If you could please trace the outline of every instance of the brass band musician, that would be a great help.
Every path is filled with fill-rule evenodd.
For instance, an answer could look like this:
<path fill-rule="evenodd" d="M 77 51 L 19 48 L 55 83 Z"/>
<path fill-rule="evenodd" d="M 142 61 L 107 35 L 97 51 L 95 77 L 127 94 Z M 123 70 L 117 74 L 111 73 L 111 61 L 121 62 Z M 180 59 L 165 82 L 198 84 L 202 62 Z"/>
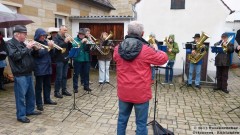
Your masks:
<path fill-rule="evenodd" d="M 50 96 L 51 92 L 51 76 L 52 72 L 51 61 L 51 56 L 54 54 L 53 49 L 50 50 L 50 51 L 46 48 L 42 48 L 44 49 L 39 49 L 37 54 L 35 55 L 34 56 L 34 64 L 35 62 L 34 71 L 34 75 L 36 80 L 35 87 L 35 93 L 37 109 L 41 111 L 42 111 L 44 110 L 43 106 L 42 95 L 43 92 L 44 104 L 47 104 L 56 105 L 57 103 L 51 100 Z M 46 41 L 47 35 L 46 31 L 41 28 L 38 28 L 35 32 L 34 39 L 35 41 L 47 46 L 51 48 L 53 48 L 53 43 L 52 41 L 48 42 Z"/>
<path fill-rule="evenodd" d="M 92 91 L 89 87 L 89 81 L 90 63 L 90 53 L 89 55 L 90 49 L 90 45 L 87 44 L 88 40 L 86 37 L 86 29 L 82 28 L 80 28 L 78 34 L 74 39 L 80 46 L 80 50 L 78 55 L 75 59 L 74 57 L 73 65 L 74 69 L 73 84 L 74 92 L 77 93 L 78 91 L 78 78 L 80 73 L 81 81 L 81 85 L 83 85 L 85 91 Z M 78 46 L 74 41 L 73 47 L 77 47 Z"/>
<path fill-rule="evenodd" d="M 61 95 L 71 96 L 71 93 L 68 92 L 67 87 L 67 80 L 68 64 L 69 59 L 67 57 L 72 46 L 71 41 L 71 37 L 67 36 L 66 36 L 68 28 L 64 25 L 61 26 L 60 27 L 59 32 L 55 38 L 53 39 L 54 43 L 60 46 L 61 47 L 66 49 L 67 50 L 63 53 L 59 50 L 55 49 L 56 63 L 56 75 L 54 96 L 57 98 L 63 98 L 63 96 Z M 60 89 L 62 89 L 62 93 L 60 93 Z"/>
<path fill-rule="evenodd" d="M 189 67 L 188 83 L 188 87 L 192 87 L 192 77 L 194 69 L 194 68 L 196 69 L 195 72 L 196 70 L 195 83 L 195 87 L 199 89 L 201 89 L 200 83 L 201 73 L 201 66 L 203 62 L 202 58 L 201 60 L 200 60 L 196 63 L 190 62 Z M 199 42 L 200 38 L 200 34 L 196 33 L 198 34 L 195 34 L 193 38 L 194 40 L 195 41 L 190 42 L 193 46 L 192 45 L 192 49 L 187 49 L 187 54 L 197 55 L 196 54 L 196 50 L 198 49 L 196 43 Z"/>
<path fill-rule="evenodd" d="M 176 54 L 180 52 L 179 51 L 178 45 L 175 41 L 175 37 L 172 33 L 166 40 L 165 38 L 166 42 L 165 40 L 167 47 L 167 53 L 169 60 L 166 66 L 167 67 L 165 71 L 165 81 L 163 82 L 168 83 L 170 83 L 171 84 L 173 80 L 173 67 L 175 62 Z M 170 75 L 169 73 L 170 70 Z"/>
<path fill-rule="evenodd" d="M 230 64 L 230 54 L 234 52 L 234 48 L 233 44 L 231 44 L 228 38 L 228 37 L 227 33 L 223 33 L 221 36 L 221 40 L 218 42 L 214 44 L 217 45 L 221 45 L 223 49 L 223 52 L 220 52 L 216 55 L 215 60 L 216 71 L 217 85 L 214 89 L 215 90 L 221 90 L 226 93 L 230 93 L 229 92 L 227 89 L 228 82 L 227 84 L 228 77 L 228 73 Z"/>
<path fill-rule="evenodd" d="M 99 51 L 97 54 L 98 63 L 99 67 L 99 84 L 105 83 L 109 83 L 109 71 L 110 63 L 112 59 L 113 51 L 113 43 L 108 41 L 109 34 L 106 32 L 102 32 L 101 35 L 100 39 L 100 43 L 99 48 L 102 49 L 102 50 L 106 48 L 107 51 L 106 54 L 101 54 Z"/>

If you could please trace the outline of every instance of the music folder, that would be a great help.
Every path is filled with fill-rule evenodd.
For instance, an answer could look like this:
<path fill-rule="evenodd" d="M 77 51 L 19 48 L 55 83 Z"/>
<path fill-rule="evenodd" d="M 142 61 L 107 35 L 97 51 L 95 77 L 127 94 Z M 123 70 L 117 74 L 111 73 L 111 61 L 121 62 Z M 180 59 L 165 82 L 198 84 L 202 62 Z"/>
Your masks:
<path fill-rule="evenodd" d="M 224 53 L 223 48 L 220 46 L 211 46 L 211 52 L 214 53 Z"/>

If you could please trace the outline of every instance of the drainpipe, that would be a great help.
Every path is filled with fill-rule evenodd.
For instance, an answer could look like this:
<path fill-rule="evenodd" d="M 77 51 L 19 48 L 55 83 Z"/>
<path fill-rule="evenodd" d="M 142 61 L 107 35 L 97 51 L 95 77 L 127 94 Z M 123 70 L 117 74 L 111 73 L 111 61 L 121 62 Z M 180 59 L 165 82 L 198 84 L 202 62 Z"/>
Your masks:
<path fill-rule="evenodd" d="M 132 3 L 133 16 L 133 20 L 137 20 L 137 13 L 135 7 L 136 9 L 136 4 L 140 2 L 142 0 L 136 0 L 136 1 L 133 5 Z"/>

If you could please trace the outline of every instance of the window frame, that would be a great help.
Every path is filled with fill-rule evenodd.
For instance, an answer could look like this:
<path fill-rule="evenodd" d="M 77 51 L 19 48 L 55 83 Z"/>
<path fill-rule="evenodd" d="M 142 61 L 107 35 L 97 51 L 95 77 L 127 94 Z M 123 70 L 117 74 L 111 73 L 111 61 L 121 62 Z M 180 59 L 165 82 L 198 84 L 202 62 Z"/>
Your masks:
<path fill-rule="evenodd" d="M 171 5 L 170 9 L 173 10 L 185 9 L 186 0 L 171 0 Z"/>

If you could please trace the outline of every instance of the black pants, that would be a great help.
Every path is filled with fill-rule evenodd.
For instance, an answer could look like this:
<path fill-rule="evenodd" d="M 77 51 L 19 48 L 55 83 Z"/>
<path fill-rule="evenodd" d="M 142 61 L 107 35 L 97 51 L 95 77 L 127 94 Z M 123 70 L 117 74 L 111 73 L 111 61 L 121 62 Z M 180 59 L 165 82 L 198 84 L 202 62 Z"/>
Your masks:
<path fill-rule="evenodd" d="M 51 89 L 51 75 L 44 75 L 42 76 L 35 76 L 36 80 L 35 89 L 36 105 L 38 106 L 39 105 L 43 105 L 42 96 L 42 90 L 43 92 L 44 102 L 47 103 L 45 102 L 49 102 L 51 101 L 50 97 Z"/>
<path fill-rule="evenodd" d="M 0 89 L 3 89 L 4 85 L 4 77 L 3 73 L 4 71 L 4 67 L 2 68 L 0 68 Z"/>
<path fill-rule="evenodd" d="M 217 79 L 217 88 L 221 88 L 223 90 L 227 90 L 227 88 L 228 82 L 227 84 L 228 76 L 229 66 L 217 66 L 217 77 L 216 75 Z"/>

